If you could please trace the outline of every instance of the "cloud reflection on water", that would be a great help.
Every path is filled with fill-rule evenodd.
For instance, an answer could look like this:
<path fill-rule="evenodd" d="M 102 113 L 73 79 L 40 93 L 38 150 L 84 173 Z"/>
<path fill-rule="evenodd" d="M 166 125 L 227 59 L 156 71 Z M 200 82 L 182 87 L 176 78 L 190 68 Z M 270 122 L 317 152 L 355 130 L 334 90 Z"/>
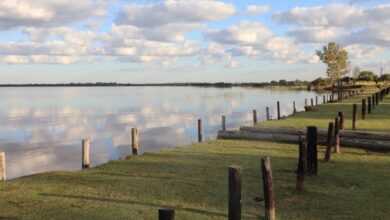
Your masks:
<path fill-rule="evenodd" d="M 204 128 L 204 140 L 215 138 L 217 131 L 220 127 L 221 115 L 227 115 L 227 129 L 234 129 L 243 124 L 252 124 L 252 109 L 258 109 L 258 120 L 265 120 L 265 107 L 269 106 L 274 117 L 276 113 L 276 100 L 281 101 L 281 115 L 289 115 L 292 110 L 292 100 L 297 100 L 297 108 L 302 108 L 304 99 L 314 97 L 316 93 L 304 91 L 275 91 L 260 89 L 232 88 L 227 89 L 184 87 L 129 87 L 85 88 L 76 87 L 72 88 L 0 88 L 0 97 L 3 103 L 0 113 L 0 151 L 5 151 L 7 159 L 7 177 L 12 178 L 42 172 L 54 170 L 75 170 L 80 169 L 81 157 L 81 138 L 91 138 L 91 160 L 92 166 L 106 162 L 111 159 L 127 156 L 130 151 L 131 135 L 131 127 L 137 127 L 140 132 L 140 153 L 147 151 L 187 144 L 196 141 L 197 119 L 202 117 Z"/>

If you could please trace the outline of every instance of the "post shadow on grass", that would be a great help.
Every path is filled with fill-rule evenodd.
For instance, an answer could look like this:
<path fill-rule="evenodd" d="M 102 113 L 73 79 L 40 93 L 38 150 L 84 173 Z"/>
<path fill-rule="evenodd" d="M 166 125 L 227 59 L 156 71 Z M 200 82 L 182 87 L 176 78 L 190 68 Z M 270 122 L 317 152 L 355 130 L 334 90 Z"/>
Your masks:
<path fill-rule="evenodd" d="M 44 196 L 55 197 L 71 199 L 85 200 L 92 201 L 105 202 L 121 204 L 130 204 L 135 205 L 148 206 L 157 208 L 161 208 L 161 204 L 146 203 L 137 201 L 122 199 L 118 199 L 99 197 L 90 196 L 78 195 L 68 195 L 49 193 L 39 193 L 40 196 Z M 175 207 L 176 210 L 180 210 L 190 212 L 194 212 L 200 214 L 214 216 L 225 217 L 228 216 L 224 213 L 214 212 L 203 210 L 191 208 L 181 208 Z"/>

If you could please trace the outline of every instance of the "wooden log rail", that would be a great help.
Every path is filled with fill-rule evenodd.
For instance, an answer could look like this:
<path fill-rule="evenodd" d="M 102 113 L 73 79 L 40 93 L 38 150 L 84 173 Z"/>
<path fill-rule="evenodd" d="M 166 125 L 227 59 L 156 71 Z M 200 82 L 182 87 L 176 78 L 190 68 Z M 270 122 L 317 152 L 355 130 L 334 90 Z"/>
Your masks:
<path fill-rule="evenodd" d="M 239 131 L 218 131 L 218 139 L 227 139 L 250 140 L 260 140 L 280 142 L 291 143 L 298 143 L 300 135 L 306 135 L 306 129 L 288 128 L 276 128 L 253 126 L 241 126 Z M 363 148 L 371 150 L 379 150 L 390 151 L 390 133 L 380 132 L 367 132 L 361 131 L 341 130 L 339 131 L 340 139 L 340 143 L 341 147 L 346 146 L 354 147 Z M 317 136 L 318 134 L 318 143 L 322 145 L 326 145 L 327 141 L 328 131 L 327 129 L 318 129 Z"/>

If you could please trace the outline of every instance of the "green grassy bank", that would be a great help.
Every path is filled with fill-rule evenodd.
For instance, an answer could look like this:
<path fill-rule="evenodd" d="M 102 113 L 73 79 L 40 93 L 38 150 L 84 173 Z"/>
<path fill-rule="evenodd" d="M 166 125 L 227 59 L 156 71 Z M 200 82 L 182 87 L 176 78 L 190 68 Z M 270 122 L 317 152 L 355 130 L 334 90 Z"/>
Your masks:
<path fill-rule="evenodd" d="M 385 97 L 381 103 L 373 109 L 371 114 L 366 114 L 366 119 L 362 120 L 361 116 L 362 108 L 362 99 L 367 99 L 372 93 L 364 93 L 338 102 L 322 105 L 318 105 L 318 110 L 310 112 L 299 112 L 292 116 L 281 120 L 273 120 L 259 123 L 260 126 L 269 127 L 280 127 L 303 128 L 309 125 L 314 125 L 320 128 L 327 128 L 329 122 L 334 120 L 340 110 L 342 111 L 345 117 L 345 129 L 352 129 L 352 118 L 353 104 L 358 104 L 358 115 L 357 130 L 375 131 L 390 132 L 390 96 Z M 322 96 L 318 99 L 322 101 Z"/>
<path fill-rule="evenodd" d="M 141 156 L 133 156 L 126 159 L 118 160 L 90 169 L 76 172 L 53 172 L 34 175 L 0 183 L 0 219 L 157 219 L 157 211 L 159 207 L 174 207 L 177 219 L 227 219 L 227 167 L 235 163 L 243 168 L 242 219 L 262 219 L 264 212 L 264 202 L 256 202 L 254 197 L 263 197 L 260 164 L 260 157 L 270 156 L 273 172 L 277 219 L 387 219 L 390 215 L 390 153 L 371 152 L 366 150 L 341 147 L 341 154 L 333 155 L 329 163 L 322 162 L 324 147 L 319 147 L 319 175 L 314 177 L 305 177 L 305 191 L 298 193 L 295 188 L 298 149 L 298 145 L 255 141 L 238 141 L 218 140 L 204 143 L 147 153 Z M 285 127 L 304 127 L 308 125 L 316 125 L 325 129 L 329 121 L 333 120 L 338 111 L 343 111 L 346 117 L 346 130 L 351 128 L 352 103 L 359 103 L 359 114 L 361 100 L 366 94 L 334 103 L 320 106 L 317 112 L 301 112 L 284 120 L 264 122 L 259 125 Z M 390 98 L 386 97 L 363 122 L 359 117 L 358 130 L 390 131 Z"/>
<path fill-rule="evenodd" d="M 34 219 L 157 219 L 158 207 L 175 207 L 176 219 L 227 219 L 227 166 L 238 163 L 243 169 L 243 184 L 242 203 L 243 219 L 261 219 L 264 213 L 264 203 L 255 201 L 254 197 L 263 196 L 260 169 L 260 158 L 266 155 L 271 157 L 276 197 L 276 211 L 278 219 L 387 219 L 390 215 L 390 184 L 390 173 L 388 169 L 390 162 L 390 155 L 386 153 L 367 152 L 361 149 L 343 148 L 341 155 L 332 155 L 332 161 L 326 163 L 319 161 L 319 176 L 305 178 L 305 191 L 299 194 L 295 189 L 295 172 L 297 165 L 297 145 L 263 142 L 234 141 L 213 141 L 205 143 L 154 152 L 150 152 L 143 155 L 115 161 L 95 168 L 76 172 L 52 172 L 22 178 L 0 183 L 0 218 Z M 320 147 L 319 158 L 323 157 L 324 148 Z"/>

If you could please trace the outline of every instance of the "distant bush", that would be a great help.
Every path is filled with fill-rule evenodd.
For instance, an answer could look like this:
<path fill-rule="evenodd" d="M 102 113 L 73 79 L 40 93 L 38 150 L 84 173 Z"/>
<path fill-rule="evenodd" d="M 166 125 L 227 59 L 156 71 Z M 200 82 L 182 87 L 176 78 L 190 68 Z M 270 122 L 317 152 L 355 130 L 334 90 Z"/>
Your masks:
<path fill-rule="evenodd" d="M 390 74 L 384 74 L 380 76 L 379 79 L 381 81 L 390 81 Z"/>
<path fill-rule="evenodd" d="M 378 77 L 377 76 L 374 72 L 370 71 L 363 71 L 359 73 L 358 78 L 357 80 L 362 81 L 376 81 Z"/>
<path fill-rule="evenodd" d="M 331 79 L 329 78 L 322 78 L 320 77 L 316 79 L 311 82 L 311 85 L 316 86 L 326 86 L 331 84 Z"/>

